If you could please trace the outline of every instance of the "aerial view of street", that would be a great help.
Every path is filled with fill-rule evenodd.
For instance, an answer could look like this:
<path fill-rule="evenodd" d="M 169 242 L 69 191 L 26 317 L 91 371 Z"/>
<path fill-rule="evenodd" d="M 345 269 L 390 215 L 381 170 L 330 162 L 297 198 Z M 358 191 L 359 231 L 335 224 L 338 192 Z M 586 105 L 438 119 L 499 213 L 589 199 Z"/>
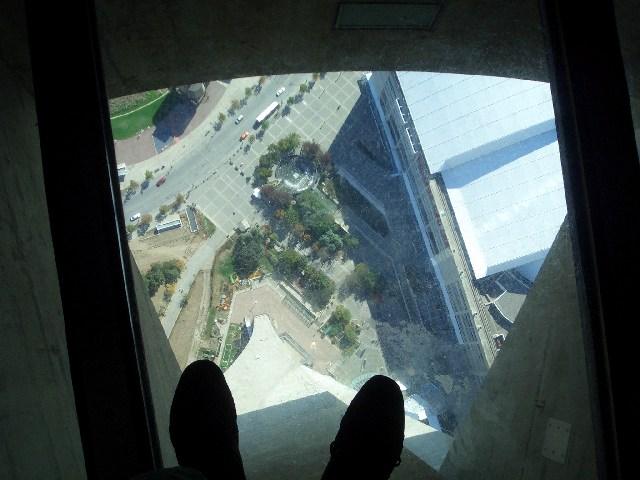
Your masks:
<path fill-rule="evenodd" d="M 124 210 L 130 247 L 181 369 L 200 357 L 214 360 L 225 371 L 233 365 L 250 338 L 253 318 L 266 315 L 279 338 L 299 356 L 300 363 L 355 389 L 378 372 L 393 377 L 408 394 L 428 399 L 441 429 L 452 430 L 457 416 L 464 413 L 477 386 L 458 344 L 442 334 L 428 312 L 444 310 L 440 296 L 431 293 L 434 275 L 417 271 L 416 263 L 429 263 L 409 199 L 396 170 L 366 87 L 365 72 L 328 72 L 242 78 L 174 88 L 127 100 L 112 118 Z M 151 108 L 148 118 L 132 118 Z M 370 199 L 361 192 L 377 192 Z"/>

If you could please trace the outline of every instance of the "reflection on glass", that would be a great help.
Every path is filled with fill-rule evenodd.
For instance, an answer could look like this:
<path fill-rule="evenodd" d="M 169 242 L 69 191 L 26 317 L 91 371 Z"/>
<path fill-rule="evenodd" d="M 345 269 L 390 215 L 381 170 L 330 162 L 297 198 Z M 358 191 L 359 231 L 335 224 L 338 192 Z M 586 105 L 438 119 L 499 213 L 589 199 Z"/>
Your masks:
<path fill-rule="evenodd" d="M 328 392 L 346 404 L 360 385 L 377 372 L 393 377 L 404 391 L 409 437 L 436 430 L 452 434 L 505 342 L 567 211 L 549 84 L 502 78 L 419 72 L 332 72 L 244 78 L 189 85 L 112 100 L 112 119 L 130 246 L 181 368 L 197 358 L 211 358 L 225 370 L 241 415 Z M 425 460 L 437 469 L 441 458 Z"/>

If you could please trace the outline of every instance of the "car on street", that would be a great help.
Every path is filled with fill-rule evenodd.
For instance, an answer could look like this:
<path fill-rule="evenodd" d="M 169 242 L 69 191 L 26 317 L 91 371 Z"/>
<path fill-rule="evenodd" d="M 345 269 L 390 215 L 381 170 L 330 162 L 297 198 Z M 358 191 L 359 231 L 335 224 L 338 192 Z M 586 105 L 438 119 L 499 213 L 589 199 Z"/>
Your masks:
<path fill-rule="evenodd" d="M 240 114 L 242 115 L 240 115 L 236 118 L 235 123 L 236 125 L 240 123 L 243 120 L 244 116 L 244 115 Z"/>
<path fill-rule="evenodd" d="M 240 137 L 240 141 L 242 141 L 244 140 L 249 136 L 249 132 L 248 131 L 244 131 L 241 135 Z"/>
<path fill-rule="evenodd" d="M 161 176 L 163 177 L 159 178 L 157 182 L 156 181 L 156 186 L 159 187 L 166 182 L 166 176 Z"/>
<path fill-rule="evenodd" d="M 130 222 L 134 222 L 140 219 L 141 217 L 141 213 L 136 213 L 130 217 Z"/>
<path fill-rule="evenodd" d="M 283 87 L 279 88 L 276 92 L 276 97 L 278 97 L 284 93 L 285 89 L 285 87 Z"/>

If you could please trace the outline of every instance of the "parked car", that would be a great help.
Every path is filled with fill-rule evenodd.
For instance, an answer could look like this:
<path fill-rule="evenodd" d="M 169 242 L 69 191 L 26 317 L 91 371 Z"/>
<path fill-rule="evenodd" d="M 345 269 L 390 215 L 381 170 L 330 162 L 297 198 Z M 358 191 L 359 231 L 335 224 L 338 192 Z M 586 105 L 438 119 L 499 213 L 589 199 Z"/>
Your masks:
<path fill-rule="evenodd" d="M 240 114 L 242 115 L 240 115 L 236 118 L 235 123 L 236 125 L 240 123 L 243 120 L 244 116 L 244 115 Z"/>
<path fill-rule="evenodd" d="M 136 213 L 130 217 L 130 222 L 134 222 L 140 219 L 141 217 L 141 213 Z"/>
<path fill-rule="evenodd" d="M 244 131 L 241 135 L 240 137 L 240 141 L 242 141 L 244 140 L 249 136 L 249 132 L 248 131 Z"/>
<path fill-rule="evenodd" d="M 285 89 L 285 87 L 283 87 L 279 88 L 276 92 L 276 97 L 278 97 L 284 93 Z"/>
<path fill-rule="evenodd" d="M 166 178 L 167 177 L 163 176 L 161 178 L 160 177 L 156 183 L 156 186 L 159 187 L 166 182 Z"/>

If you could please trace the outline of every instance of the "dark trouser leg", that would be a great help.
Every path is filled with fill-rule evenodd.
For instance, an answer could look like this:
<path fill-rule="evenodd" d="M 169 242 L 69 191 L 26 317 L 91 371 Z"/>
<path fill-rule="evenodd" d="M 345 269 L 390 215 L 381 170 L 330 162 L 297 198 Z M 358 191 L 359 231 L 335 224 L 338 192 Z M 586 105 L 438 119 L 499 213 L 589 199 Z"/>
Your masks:
<path fill-rule="evenodd" d="M 180 465 L 200 470 L 208 479 L 244 480 L 245 476 L 239 449 L 239 441 L 236 411 L 232 395 L 221 371 L 214 363 L 207 360 L 200 360 L 189 365 L 182 374 L 175 392 L 170 414 L 170 436 Z"/>
<path fill-rule="evenodd" d="M 395 466 L 399 465 L 404 436 L 404 404 L 402 394 L 396 382 L 385 376 L 378 375 L 370 378 L 355 396 L 342 419 L 339 430 L 330 448 L 331 458 L 322 476 L 322 480 L 352 479 L 356 478 L 379 479 L 387 479 Z"/>

